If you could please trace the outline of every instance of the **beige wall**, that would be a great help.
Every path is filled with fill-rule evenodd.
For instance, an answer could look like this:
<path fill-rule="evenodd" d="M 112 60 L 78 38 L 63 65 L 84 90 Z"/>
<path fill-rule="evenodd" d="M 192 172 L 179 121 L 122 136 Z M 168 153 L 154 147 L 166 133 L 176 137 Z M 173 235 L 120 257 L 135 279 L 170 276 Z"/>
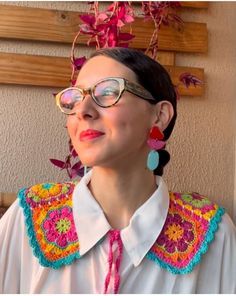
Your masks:
<path fill-rule="evenodd" d="M 236 192 L 234 184 L 236 183 L 235 172 L 235 119 L 236 109 L 235 105 L 236 83 L 236 36 L 235 32 L 236 18 L 236 3 L 230 2 L 210 2 L 208 11 L 199 11 L 191 10 L 187 13 L 183 12 L 183 19 L 207 23 L 209 34 L 209 50 L 207 54 L 182 54 L 177 56 L 177 65 L 204 67 L 206 76 L 206 92 L 203 97 L 195 98 L 183 98 L 179 101 L 178 110 L 178 119 L 174 133 L 168 145 L 172 158 L 164 173 L 170 189 L 182 191 L 196 191 L 208 196 L 226 208 L 231 216 L 235 213 L 235 223 L 236 221 L 236 208 L 233 212 L 234 197 Z M 52 94 L 56 89 L 16 86 L 7 86 L 1 85 L 0 130 L 1 143 L 0 148 L 0 191 L 16 192 L 19 188 L 40 182 L 51 181 L 64 181 L 67 177 L 66 172 L 61 172 L 49 163 L 49 158 L 57 158 L 61 159 L 67 154 L 67 136 L 65 126 L 65 117 L 57 111 Z M 0 51 L 34 54 L 69 56 L 70 47 L 53 44 L 5 41 L 0 40 Z M 80 4 L 73 2 L 6 2 L 8 4 L 71 10 L 80 10 Z M 82 49 L 86 53 L 86 48 Z"/>

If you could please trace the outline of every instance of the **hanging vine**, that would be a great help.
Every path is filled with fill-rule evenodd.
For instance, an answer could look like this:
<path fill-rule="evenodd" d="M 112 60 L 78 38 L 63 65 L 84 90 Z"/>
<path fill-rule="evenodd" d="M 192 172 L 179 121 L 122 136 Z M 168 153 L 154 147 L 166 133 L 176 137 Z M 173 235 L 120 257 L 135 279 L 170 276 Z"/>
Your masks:
<path fill-rule="evenodd" d="M 135 37 L 132 33 L 132 24 L 137 16 L 134 11 L 132 1 L 115 1 L 108 5 L 105 10 L 101 10 L 100 7 L 99 1 L 88 1 L 89 9 L 89 13 L 80 15 L 80 18 L 82 22 L 72 44 L 71 53 L 71 61 L 72 71 L 70 81 L 72 86 L 75 84 L 78 73 L 86 60 L 86 56 L 76 57 L 75 52 L 78 39 L 82 35 L 87 35 L 88 37 L 87 46 L 91 46 L 97 49 L 111 47 L 128 47 Z M 162 26 L 172 26 L 178 29 L 182 29 L 185 26 L 183 20 L 177 15 L 177 11 L 181 6 L 180 2 L 170 1 L 141 1 L 141 13 L 143 17 L 143 21 L 151 21 L 154 25 L 154 30 L 148 45 L 144 52 L 154 59 L 157 59 L 159 39 L 159 32 Z M 72 179 L 78 176 L 83 176 L 84 172 L 83 166 L 75 150 L 72 145 L 71 140 L 69 140 L 69 153 L 65 158 L 65 160 L 50 159 L 51 163 L 63 170 L 65 169 L 70 179 Z M 195 86 L 202 84 L 202 81 L 189 73 L 182 73 L 179 78 L 179 82 L 188 87 L 192 84 Z M 129 33 L 122 32 L 123 26 L 129 26 Z M 179 85 L 176 85 L 176 92 L 177 90 Z"/>

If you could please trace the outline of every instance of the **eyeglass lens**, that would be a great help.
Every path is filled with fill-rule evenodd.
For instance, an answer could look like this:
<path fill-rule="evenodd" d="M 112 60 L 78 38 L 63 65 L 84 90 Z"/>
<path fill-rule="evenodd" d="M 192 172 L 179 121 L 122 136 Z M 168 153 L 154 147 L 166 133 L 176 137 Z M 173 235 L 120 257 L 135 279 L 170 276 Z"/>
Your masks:
<path fill-rule="evenodd" d="M 105 81 L 100 82 L 94 86 L 91 90 L 92 94 L 91 94 L 93 98 L 97 104 L 104 107 L 108 107 L 112 105 L 116 102 L 119 97 L 121 90 L 120 84 L 119 81 L 110 79 Z M 84 95 L 79 89 L 75 88 L 71 88 L 62 93 L 60 97 L 60 105 L 64 112 L 68 113 L 72 113 L 75 107 L 78 102 L 82 101 Z"/>

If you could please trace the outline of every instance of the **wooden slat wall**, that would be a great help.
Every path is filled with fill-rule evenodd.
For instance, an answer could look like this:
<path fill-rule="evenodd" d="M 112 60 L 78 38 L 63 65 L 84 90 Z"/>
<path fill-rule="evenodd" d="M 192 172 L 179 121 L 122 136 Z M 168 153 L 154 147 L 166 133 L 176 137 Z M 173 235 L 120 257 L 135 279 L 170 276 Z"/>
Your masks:
<path fill-rule="evenodd" d="M 187 88 L 181 83 L 180 84 L 179 78 L 182 73 L 186 73 L 186 72 L 190 73 L 195 76 L 199 78 L 200 80 L 204 81 L 204 69 L 200 68 L 179 67 L 174 66 L 165 66 L 166 69 L 169 73 L 171 77 L 174 84 L 174 85 L 178 85 L 178 90 L 180 95 L 185 96 L 200 96 L 204 94 L 204 85 L 195 87 L 192 85 Z"/>
<path fill-rule="evenodd" d="M 183 30 L 179 31 L 172 27 L 166 26 L 162 26 L 159 32 L 159 50 L 175 51 L 179 52 L 206 53 L 208 48 L 207 39 L 207 29 L 206 24 L 202 23 L 197 23 L 185 22 Z M 136 36 L 131 46 L 135 48 L 146 48 L 152 35 L 154 28 L 152 24 L 153 23 L 145 22 L 140 18 L 134 22 L 133 30 L 132 33 Z M 127 28 L 122 31 L 126 32 L 130 32 L 128 28 Z"/>
<path fill-rule="evenodd" d="M 202 1 L 184 1 L 186 2 L 181 2 L 181 6 L 185 8 L 189 8 L 206 9 L 208 8 L 208 2 Z"/>
<path fill-rule="evenodd" d="M 175 54 L 174 52 L 160 51 L 159 51 L 157 55 L 157 59 L 156 60 L 163 65 L 169 65 L 174 66 L 175 64 Z"/>
<path fill-rule="evenodd" d="M 60 87 L 67 87 L 70 85 L 69 81 L 71 72 L 70 61 L 68 58 L 44 56 L 28 55 L 8 53 L 0 53 L 0 82 L 6 84 L 33 85 L 37 86 Z"/>
<path fill-rule="evenodd" d="M 67 43 L 71 44 L 80 23 L 79 16 L 79 12 L 73 12 L 25 7 L 8 5 L 0 5 L 0 39 L 27 40 L 51 42 Z M 55 87 L 67 87 L 69 84 L 70 72 L 70 62 L 69 58 L 42 56 L 24 55 L 20 54 L 0 53 L 0 83 L 9 84 L 35 85 Z M 157 60 L 167 68 L 175 84 L 179 83 L 178 79 L 180 74 L 184 72 L 189 72 L 200 79 L 204 80 L 204 69 L 175 67 L 175 55 L 177 51 L 182 52 L 203 53 L 207 52 L 207 24 L 187 22 L 181 32 L 173 28 L 163 26 L 159 33 L 159 52 Z M 152 23 L 145 22 L 139 17 L 133 25 L 133 34 L 137 36 L 131 46 L 135 48 L 145 48 L 149 42 L 153 29 Z M 186 88 L 180 86 L 180 95 L 198 96 L 203 94 L 204 90 L 204 86 Z M 187 9 L 189 7 L 199 9 L 207 8 L 209 3 L 203 2 L 182 2 L 182 6 Z M 79 40 L 79 44 L 86 44 L 87 40 L 87 36 L 82 36 Z"/>
<path fill-rule="evenodd" d="M 10 84 L 35 85 L 39 86 L 62 87 L 69 87 L 70 71 L 70 67 L 69 58 L 51 57 L 27 55 L 7 53 L 0 53 L 0 71 L 1 83 Z M 166 65 L 165 67 L 169 72 L 174 83 L 174 84 L 178 84 L 180 74 L 184 72 L 189 72 L 201 79 L 204 80 L 204 70 L 202 69 L 183 67 L 179 67 Z M 180 95 L 191 95 L 198 96 L 203 94 L 203 88 L 198 86 L 199 87 L 180 88 Z"/>
<path fill-rule="evenodd" d="M 72 43 L 74 37 L 78 29 L 79 24 L 81 24 L 80 20 L 78 16 L 82 12 L 68 12 L 53 10 L 33 8 L 23 7 L 17 6 L 13 9 L 11 5 L 0 5 L 0 38 L 6 38 L 28 40 L 47 41 L 65 43 Z M 163 26 L 159 33 L 159 50 L 189 52 L 207 52 L 207 31 L 206 24 L 200 23 L 190 23 L 186 22 L 183 31 L 178 31 L 174 28 L 167 26 Z M 134 35 L 136 36 L 130 47 L 139 48 L 146 48 L 151 37 L 154 27 L 152 22 L 144 22 L 142 18 L 137 18 L 132 25 Z M 83 35 L 79 39 L 79 44 L 86 44 L 88 37 Z M 125 32 L 129 31 L 129 27 L 123 30 Z"/>

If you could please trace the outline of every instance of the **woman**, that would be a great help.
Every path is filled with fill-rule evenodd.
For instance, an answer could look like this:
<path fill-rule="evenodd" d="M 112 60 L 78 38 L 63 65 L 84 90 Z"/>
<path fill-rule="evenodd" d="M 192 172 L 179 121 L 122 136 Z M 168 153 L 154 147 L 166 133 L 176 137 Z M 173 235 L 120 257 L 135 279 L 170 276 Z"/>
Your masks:
<path fill-rule="evenodd" d="M 172 132 L 176 118 L 176 93 L 167 72 L 156 62 L 139 51 L 128 49 L 114 48 L 96 51 L 80 71 L 75 87 L 64 90 L 57 95 L 57 103 L 61 110 L 68 115 L 67 127 L 73 144 L 83 164 L 92 168 L 78 183 L 54 184 L 50 183 L 40 184 L 19 191 L 19 198 L 22 209 L 15 203 L 2 219 L 0 229 L 0 292 L 6 293 L 236 293 L 235 269 L 236 263 L 236 236 L 235 228 L 228 215 L 217 205 L 196 193 L 191 194 L 169 193 L 166 184 L 162 178 L 163 168 L 170 158 L 165 148 L 165 142 Z"/>

